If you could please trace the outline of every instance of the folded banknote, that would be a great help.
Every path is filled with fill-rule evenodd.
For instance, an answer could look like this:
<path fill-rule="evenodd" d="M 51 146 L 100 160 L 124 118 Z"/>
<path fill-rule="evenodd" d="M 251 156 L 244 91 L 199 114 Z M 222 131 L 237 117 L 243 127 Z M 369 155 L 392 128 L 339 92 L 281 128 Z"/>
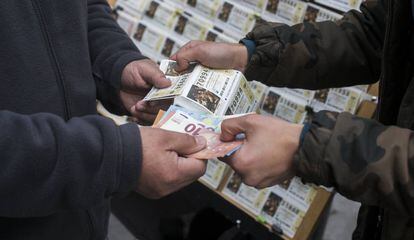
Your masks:
<path fill-rule="evenodd" d="M 243 145 L 243 141 L 239 140 L 230 142 L 222 142 L 220 139 L 220 134 L 219 134 L 207 129 L 202 129 L 197 135 L 204 137 L 207 141 L 207 147 L 201 151 L 187 156 L 188 157 L 200 159 L 208 159 L 226 157 L 230 156 L 239 149 Z"/>
<path fill-rule="evenodd" d="M 220 139 L 220 124 L 224 117 L 220 117 L 212 115 L 205 115 L 192 112 L 192 113 L 179 107 L 172 106 L 163 116 L 159 122 L 154 127 L 160 128 L 166 130 L 182 133 L 184 133 L 195 136 L 197 135 L 202 136 L 207 139 L 207 147 L 203 150 L 187 157 L 191 157 L 201 159 L 211 159 L 229 156 L 239 149 L 243 143 L 243 139 L 238 139 L 232 142 L 222 142 Z"/>

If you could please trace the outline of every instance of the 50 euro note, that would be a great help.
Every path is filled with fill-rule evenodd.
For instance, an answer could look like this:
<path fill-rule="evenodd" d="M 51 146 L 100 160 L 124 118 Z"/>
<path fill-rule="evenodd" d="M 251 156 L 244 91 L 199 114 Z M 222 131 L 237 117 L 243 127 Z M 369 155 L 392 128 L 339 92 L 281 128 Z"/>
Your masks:
<path fill-rule="evenodd" d="M 218 126 L 207 123 L 217 124 L 222 121 L 215 116 L 211 116 L 212 119 L 208 120 L 206 116 L 203 116 L 204 121 L 197 120 L 196 118 L 192 116 L 184 111 L 177 109 L 166 112 L 160 122 L 153 127 L 161 128 L 162 129 L 197 136 L 201 136 L 205 138 L 207 142 L 207 147 L 199 152 L 186 156 L 199 159 L 211 159 L 229 156 L 239 149 L 243 145 L 243 140 L 237 140 L 230 142 L 224 142 L 220 140 L 220 133 L 217 132 Z"/>

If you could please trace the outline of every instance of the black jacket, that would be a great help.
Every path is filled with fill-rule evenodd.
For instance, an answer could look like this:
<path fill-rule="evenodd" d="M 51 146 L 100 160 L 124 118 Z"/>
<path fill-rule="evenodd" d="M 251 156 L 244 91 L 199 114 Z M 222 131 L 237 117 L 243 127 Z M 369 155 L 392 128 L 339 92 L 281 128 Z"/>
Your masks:
<path fill-rule="evenodd" d="M 127 63 L 144 58 L 110 15 L 110 8 L 104 0 L 1 0 L 0 5 L 0 135 L 0 239 L 102 239 L 106 237 L 110 198 L 115 194 L 128 192 L 136 186 L 141 161 L 141 145 L 138 127 L 134 123 L 119 128 L 111 121 L 96 115 L 96 95 L 108 104 L 109 96 L 118 96 L 121 73 Z"/>

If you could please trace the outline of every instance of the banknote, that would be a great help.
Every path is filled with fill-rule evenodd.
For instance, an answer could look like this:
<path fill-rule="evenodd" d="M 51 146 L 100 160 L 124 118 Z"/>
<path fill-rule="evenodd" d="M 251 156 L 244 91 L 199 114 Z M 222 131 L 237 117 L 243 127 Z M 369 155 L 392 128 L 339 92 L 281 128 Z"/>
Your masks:
<path fill-rule="evenodd" d="M 194 111 L 181 107 L 175 105 L 171 105 L 168 110 L 164 115 L 161 121 L 170 116 L 171 116 L 171 113 L 180 112 L 202 123 L 207 127 L 214 129 L 214 131 L 219 132 L 221 123 L 223 121 L 223 117 L 215 116 L 216 115 L 207 114 L 200 112 Z"/>
<path fill-rule="evenodd" d="M 201 130 L 206 129 L 212 131 L 216 130 L 214 128 L 199 121 L 193 118 L 184 112 L 178 111 L 172 112 L 167 112 L 167 115 L 163 118 L 161 120 L 158 124 L 154 125 L 154 127 L 163 129 L 165 130 L 188 134 L 193 136 L 198 135 Z"/>
<path fill-rule="evenodd" d="M 222 142 L 220 139 L 220 133 L 217 132 L 217 126 L 211 125 L 206 123 L 218 122 L 215 116 L 211 116 L 212 119 L 208 121 L 199 121 L 202 120 L 206 120 L 206 117 L 200 117 L 197 119 L 194 117 L 198 114 L 190 114 L 179 109 L 181 108 L 172 108 L 171 111 L 167 111 L 163 117 L 154 127 L 160 128 L 166 130 L 182 133 L 184 133 L 195 136 L 197 135 L 202 136 L 207 139 L 207 147 L 203 150 L 187 157 L 191 157 L 201 159 L 210 159 L 229 156 L 231 155 L 240 148 L 243 142 L 243 138 L 236 138 L 236 141 L 232 142 Z"/>
<path fill-rule="evenodd" d="M 252 114 L 256 114 L 254 112 L 239 114 L 223 116 L 218 116 L 214 115 L 187 109 L 176 105 L 171 105 L 167 111 L 163 116 L 161 119 L 162 123 L 163 125 L 163 123 L 167 117 L 171 116 L 171 113 L 180 112 L 202 123 L 207 127 L 214 129 L 215 132 L 220 132 L 221 130 L 221 124 L 224 120 L 234 118 L 240 117 Z"/>
<path fill-rule="evenodd" d="M 187 156 L 188 157 L 200 159 L 208 159 L 226 157 L 231 155 L 241 147 L 244 141 L 238 140 L 230 142 L 222 142 L 220 139 L 220 134 L 207 129 L 202 129 L 197 135 L 204 137 L 207 141 L 207 147 L 201 151 Z"/>

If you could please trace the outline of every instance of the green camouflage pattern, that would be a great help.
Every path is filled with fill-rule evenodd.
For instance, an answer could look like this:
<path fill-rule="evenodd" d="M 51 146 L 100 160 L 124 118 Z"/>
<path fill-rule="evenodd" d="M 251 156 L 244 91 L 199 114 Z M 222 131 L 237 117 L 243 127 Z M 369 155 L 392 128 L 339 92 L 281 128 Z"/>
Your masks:
<path fill-rule="evenodd" d="M 254 30 L 245 37 L 256 42 L 256 51 L 253 55 L 245 73 L 248 78 L 261 80 L 270 85 L 306 88 L 310 89 L 349 86 L 359 84 L 370 84 L 378 81 L 381 70 L 381 49 L 384 40 L 385 26 L 385 11 L 382 3 L 369 1 L 361 7 L 361 12 L 353 11 L 346 13 L 344 18 L 337 22 L 324 22 L 318 23 L 308 22 L 290 27 L 284 24 L 259 21 Z"/>
<path fill-rule="evenodd" d="M 302 147 L 295 157 L 295 164 L 297 173 L 305 181 L 336 188 L 338 192 L 351 199 L 369 206 L 377 206 L 387 210 L 387 215 L 393 218 L 384 218 L 383 234 L 390 234 L 386 237 L 382 235 L 382 239 L 413 239 L 414 221 L 414 132 L 410 130 L 393 126 L 385 126 L 374 120 L 365 119 L 346 113 L 335 113 L 323 111 L 316 114 L 312 121 L 310 130 L 306 136 Z M 396 232 L 394 224 L 405 231 Z M 361 239 L 373 239 L 371 234 L 366 234 L 367 238 Z"/>
<path fill-rule="evenodd" d="M 349 11 L 340 21 L 334 22 L 309 23 L 299 24 L 292 27 L 277 23 L 259 22 L 247 38 L 255 41 L 257 48 L 246 70 L 246 76 L 251 80 L 258 80 L 272 86 L 298 88 L 317 89 L 375 83 L 380 80 L 380 99 L 377 120 L 364 119 L 347 113 L 335 113 L 323 111 L 314 115 L 310 128 L 301 147 L 295 157 L 295 167 L 297 174 L 305 181 L 336 188 L 338 192 L 351 199 L 362 203 L 357 228 L 353 234 L 353 239 L 414 240 L 414 131 L 414 83 L 412 79 L 414 71 L 414 61 L 413 20 L 411 16 L 411 0 L 394 0 L 372 1 L 367 0 L 361 7 L 361 11 Z"/>

